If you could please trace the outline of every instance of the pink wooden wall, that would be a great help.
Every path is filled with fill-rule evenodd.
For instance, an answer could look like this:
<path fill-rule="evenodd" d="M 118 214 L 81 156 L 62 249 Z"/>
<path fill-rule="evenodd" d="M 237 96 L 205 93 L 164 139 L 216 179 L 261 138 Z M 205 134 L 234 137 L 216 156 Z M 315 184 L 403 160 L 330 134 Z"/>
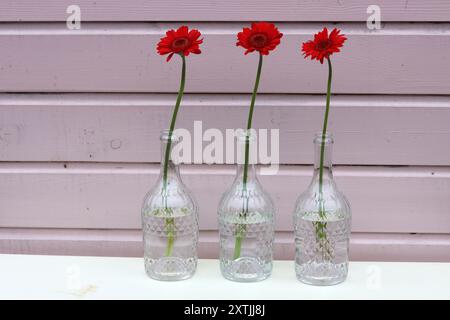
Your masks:
<path fill-rule="evenodd" d="M 81 30 L 67 30 L 65 23 L 68 0 L 0 0 L 0 183 L 0 253 L 15 253 L 141 256 L 140 201 L 157 177 L 159 165 L 159 131 L 167 126 L 178 84 L 179 62 L 175 60 L 169 64 L 155 53 L 154 46 L 165 30 L 186 21 L 204 32 L 203 55 L 189 58 L 187 90 L 178 126 L 192 129 L 193 120 L 203 120 L 204 128 L 230 128 L 243 126 L 255 70 L 256 56 L 243 56 L 242 50 L 234 46 L 236 32 L 251 20 L 275 20 L 285 35 L 279 48 L 265 63 L 255 117 L 256 128 L 280 128 L 281 169 L 277 176 L 262 176 L 261 180 L 275 200 L 278 209 L 276 257 L 285 259 L 293 257 L 291 215 L 295 199 L 310 180 L 312 156 L 312 136 L 320 127 L 323 107 L 326 68 L 301 58 L 298 45 L 323 26 L 336 22 L 349 37 L 348 44 L 335 60 L 335 77 L 330 128 L 336 138 L 335 157 L 337 181 L 352 203 L 354 217 L 351 256 L 355 260 L 450 261 L 450 2 L 446 0 L 380 0 L 383 29 L 371 32 L 365 26 L 366 8 L 374 1 L 356 0 L 327 1 L 265 0 L 235 0 L 221 1 L 193 0 L 79 0 L 83 21 Z M 200 256 L 217 257 L 216 207 L 220 196 L 233 179 L 233 166 L 203 165 L 183 166 L 184 178 L 200 203 L 201 231 Z"/>

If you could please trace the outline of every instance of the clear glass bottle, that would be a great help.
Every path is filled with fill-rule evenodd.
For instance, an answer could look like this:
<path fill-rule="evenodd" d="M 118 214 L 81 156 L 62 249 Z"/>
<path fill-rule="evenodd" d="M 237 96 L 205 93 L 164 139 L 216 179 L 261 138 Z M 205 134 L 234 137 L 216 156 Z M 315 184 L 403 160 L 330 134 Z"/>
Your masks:
<path fill-rule="evenodd" d="M 197 264 L 198 220 L 198 210 L 196 202 L 181 179 L 178 165 L 173 162 L 171 155 L 173 147 L 179 142 L 179 138 L 174 135 L 169 138 L 169 130 L 163 130 L 160 137 L 162 150 L 161 171 L 159 178 L 152 190 L 145 197 L 142 208 L 145 271 L 151 278 L 159 280 L 183 280 L 191 277 L 195 272 Z M 167 149 L 169 153 L 166 180 L 164 173 L 164 166 L 165 156 Z"/>
<path fill-rule="evenodd" d="M 236 177 L 230 189 L 222 196 L 218 210 L 218 216 L 220 239 L 220 266 L 223 276 L 227 279 L 240 282 L 251 282 L 263 280 L 270 276 L 272 270 L 275 208 L 270 197 L 263 189 L 258 180 L 254 164 L 248 164 L 247 181 L 244 185 L 244 164 L 238 164 Z M 246 135 L 245 132 L 238 136 L 238 148 L 244 149 L 246 139 L 250 144 L 256 137 L 252 134 Z"/>
<path fill-rule="evenodd" d="M 299 196 L 297 200 L 294 215 L 295 244 L 296 248 L 295 269 L 298 280 L 305 283 L 315 285 L 333 285 L 344 281 L 347 277 L 349 256 L 349 242 L 351 223 L 351 211 L 349 203 L 345 196 L 339 191 L 333 178 L 332 169 L 332 151 L 333 139 L 330 134 L 317 134 L 314 140 L 315 148 L 315 155 L 314 174 L 311 182 L 307 190 Z M 320 160 L 322 142 L 324 142 L 323 178 L 320 180 Z"/>

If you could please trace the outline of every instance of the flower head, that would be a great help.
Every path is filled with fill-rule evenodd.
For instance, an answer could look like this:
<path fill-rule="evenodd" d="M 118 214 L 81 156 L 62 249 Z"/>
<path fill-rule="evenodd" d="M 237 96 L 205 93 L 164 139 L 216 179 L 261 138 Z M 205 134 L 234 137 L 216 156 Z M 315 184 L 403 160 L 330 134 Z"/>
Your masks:
<path fill-rule="evenodd" d="M 244 28 L 237 36 L 238 40 L 236 44 L 237 46 L 241 46 L 246 49 L 245 54 L 255 51 L 259 52 L 263 55 L 268 55 L 270 51 L 275 49 L 280 43 L 280 39 L 282 38 L 283 34 L 279 32 L 277 28 L 274 24 L 266 22 L 259 22 L 257 23 L 252 23 L 251 28 Z"/>
<path fill-rule="evenodd" d="M 329 35 L 326 27 L 323 30 L 314 35 L 314 39 L 303 43 L 302 48 L 303 53 L 305 58 L 310 56 L 312 60 L 316 59 L 323 64 L 323 60 L 329 58 L 334 52 L 339 52 L 344 43 L 347 38 L 342 34 L 340 34 L 341 30 L 334 28 Z"/>
<path fill-rule="evenodd" d="M 174 54 L 181 54 L 187 56 L 191 53 L 198 54 L 202 53 L 198 46 L 204 41 L 198 38 L 202 35 L 199 31 L 195 29 L 189 30 L 187 26 L 182 26 L 176 30 L 176 31 L 172 29 L 167 31 L 165 37 L 161 38 L 159 43 L 157 45 L 157 51 L 160 55 L 164 55 L 169 54 L 167 61 L 171 61 L 170 60 Z"/>

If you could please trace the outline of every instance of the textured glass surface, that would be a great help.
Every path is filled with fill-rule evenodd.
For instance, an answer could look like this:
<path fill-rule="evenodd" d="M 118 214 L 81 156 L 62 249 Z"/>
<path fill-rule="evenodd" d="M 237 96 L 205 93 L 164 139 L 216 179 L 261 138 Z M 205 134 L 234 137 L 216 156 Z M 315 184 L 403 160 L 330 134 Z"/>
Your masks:
<path fill-rule="evenodd" d="M 346 198 L 338 189 L 333 178 L 331 160 L 331 148 L 333 141 L 330 136 L 326 136 L 324 170 L 322 182 L 319 178 L 319 159 L 321 136 L 315 138 L 316 150 L 316 157 L 314 175 L 311 183 L 306 191 L 300 195 L 297 201 L 294 214 L 295 243 L 296 247 L 295 270 L 298 279 L 304 283 L 316 285 L 331 285 L 339 283 L 346 279 L 348 271 L 349 249 L 349 242 L 351 223 L 351 212 L 349 204 Z"/>
<path fill-rule="evenodd" d="M 198 209 L 195 201 L 181 179 L 177 165 L 170 161 L 167 177 L 165 184 L 162 173 L 163 167 L 161 169 L 161 174 L 154 188 L 146 195 L 142 209 L 142 219 L 144 246 L 144 260 L 146 273 L 152 278 L 159 280 L 182 280 L 191 277 L 195 272 L 197 264 L 198 220 Z M 168 137 L 164 132 L 161 136 L 163 155 L 165 151 Z M 172 137 L 174 146 L 177 142 L 176 137 Z"/>
<path fill-rule="evenodd" d="M 257 178 L 255 167 L 251 163 L 248 170 L 247 183 L 243 183 L 244 165 L 238 165 L 236 177 L 230 189 L 223 195 L 218 208 L 218 216 L 220 239 L 220 265 L 222 274 L 225 278 L 233 281 L 246 282 L 260 281 L 270 276 L 272 270 L 275 208 L 270 197 L 263 189 Z"/>
<path fill-rule="evenodd" d="M 221 271 L 225 278 L 232 280 L 245 282 L 262 280 L 266 278 L 270 275 L 272 269 L 273 229 L 273 218 L 272 214 L 266 214 L 252 213 L 245 217 L 237 217 L 223 212 L 219 218 L 220 240 L 220 255 Z M 242 243 L 240 256 L 235 257 L 236 236 L 242 233 Z"/>

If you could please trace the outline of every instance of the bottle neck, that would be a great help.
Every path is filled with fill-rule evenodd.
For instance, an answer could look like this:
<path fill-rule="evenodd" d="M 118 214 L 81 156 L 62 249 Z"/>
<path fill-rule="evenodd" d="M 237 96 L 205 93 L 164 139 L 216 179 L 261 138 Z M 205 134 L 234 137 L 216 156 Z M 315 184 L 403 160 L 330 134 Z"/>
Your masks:
<path fill-rule="evenodd" d="M 248 184 L 256 180 L 257 179 L 256 168 L 254 164 L 248 164 L 246 180 Z M 237 179 L 243 182 L 244 176 L 244 164 L 237 164 Z"/>
<path fill-rule="evenodd" d="M 244 130 L 237 135 L 237 145 L 239 152 L 238 156 L 237 173 L 237 178 L 243 185 L 248 184 L 253 182 L 257 179 L 256 174 L 256 170 L 255 165 L 257 157 L 256 156 L 256 134 L 254 130 L 250 129 L 251 130 Z M 245 165 L 247 161 L 247 170 Z"/>
<path fill-rule="evenodd" d="M 169 180 L 179 176 L 179 167 L 178 163 L 174 161 L 172 152 L 175 146 L 178 142 L 178 139 L 174 137 L 170 137 L 166 134 L 164 134 L 165 130 L 161 136 L 161 178 L 165 180 L 165 178 Z"/>
<path fill-rule="evenodd" d="M 332 168 L 332 155 L 333 141 L 332 137 L 328 133 L 323 139 L 321 133 L 320 135 L 316 135 L 316 137 L 314 140 L 315 157 L 314 164 L 314 179 L 320 180 L 321 170 L 321 163 L 323 168 L 322 173 L 322 179 L 325 180 L 333 179 Z"/>

